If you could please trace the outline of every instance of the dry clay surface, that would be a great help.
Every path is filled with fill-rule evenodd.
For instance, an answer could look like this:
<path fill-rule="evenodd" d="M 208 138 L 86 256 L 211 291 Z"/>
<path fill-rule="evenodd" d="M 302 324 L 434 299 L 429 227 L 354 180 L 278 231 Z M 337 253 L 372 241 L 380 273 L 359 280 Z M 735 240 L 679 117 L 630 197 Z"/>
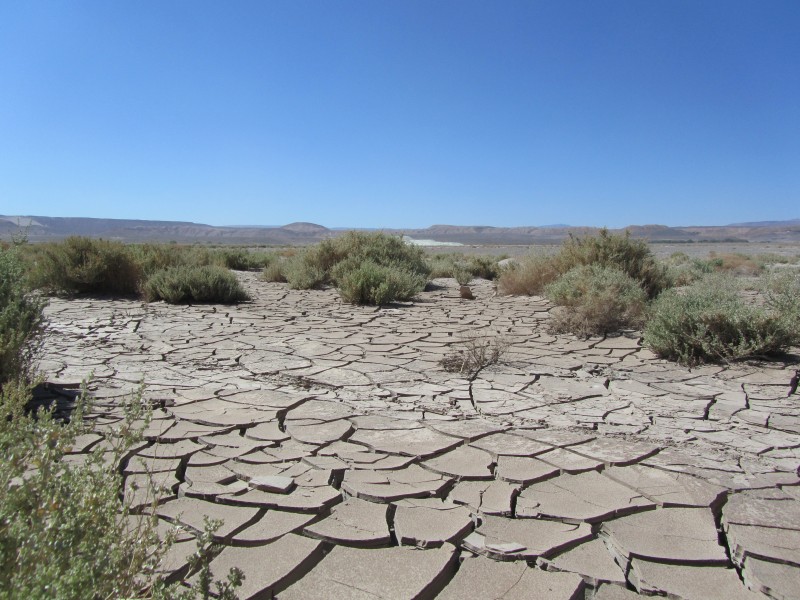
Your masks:
<path fill-rule="evenodd" d="M 800 598 L 800 395 L 787 396 L 796 364 L 770 362 L 688 369 L 660 360 L 641 347 L 638 334 L 585 340 L 546 334 L 549 305 L 537 297 L 496 297 L 490 282 L 473 282 L 474 301 L 461 299 L 454 280 L 439 280 L 413 303 L 380 308 L 343 305 L 334 290 L 296 291 L 240 273 L 254 300 L 235 307 L 212 305 L 182 306 L 101 299 L 52 300 L 46 312 L 50 321 L 40 367 L 59 402 L 67 407 L 74 388 L 91 373 L 98 427 L 112 427 L 121 417 L 120 403 L 144 382 L 144 395 L 158 406 L 142 443 L 124 465 L 128 498 L 144 510 L 150 505 L 142 484 L 151 479 L 164 488 L 156 510 L 163 521 L 184 526 L 163 567 L 172 579 L 187 579 L 187 562 L 205 514 L 225 521 L 215 536 L 225 547 L 211 564 L 217 578 L 236 565 L 246 574 L 240 598 L 366 598 L 621 599 L 653 594 L 686 599 Z M 502 363 L 474 373 L 452 374 L 439 367 L 439 360 L 458 346 L 465 333 L 505 337 L 511 346 Z M 92 434 L 76 443 L 74 461 L 101 441 Z"/>

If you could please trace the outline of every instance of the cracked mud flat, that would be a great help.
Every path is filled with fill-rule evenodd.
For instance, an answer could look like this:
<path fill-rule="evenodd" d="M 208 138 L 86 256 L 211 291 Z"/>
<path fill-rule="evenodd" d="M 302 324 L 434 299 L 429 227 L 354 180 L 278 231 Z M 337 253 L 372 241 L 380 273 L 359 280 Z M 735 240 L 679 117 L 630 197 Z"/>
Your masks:
<path fill-rule="evenodd" d="M 211 564 L 217 578 L 236 565 L 246 574 L 240 598 L 576 598 L 621 599 L 654 594 L 677 598 L 800 598 L 800 396 L 786 397 L 796 364 L 771 363 L 685 368 L 657 359 L 641 346 L 636 334 L 586 340 L 546 334 L 549 307 L 542 298 L 496 297 L 489 281 L 473 283 L 474 301 L 462 300 L 454 280 L 438 280 L 413 303 L 383 309 L 342 305 L 335 291 L 295 291 L 239 273 L 254 301 L 236 306 L 183 306 L 97 299 L 51 300 L 45 352 L 39 365 L 55 398 L 66 410 L 80 381 L 91 373 L 98 427 L 110 427 L 121 417 L 119 402 L 145 382 L 145 396 L 158 406 L 143 443 L 124 465 L 128 495 L 136 506 L 149 506 L 140 484 L 151 478 L 163 488 L 156 511 L 164 521 L 185 526 L 163 568 L 175 580 L 186 578 L 186 560 L 206 514 L 225 521 L 215 537 L 226 546 Z M 504 336 L 512 344 L 502 364 L 486 368 L 473 378 L 445 372 L 437 364 L 466 333 Z M 74 461 L 100 441 L 96 434 L 76 443 Z"/>

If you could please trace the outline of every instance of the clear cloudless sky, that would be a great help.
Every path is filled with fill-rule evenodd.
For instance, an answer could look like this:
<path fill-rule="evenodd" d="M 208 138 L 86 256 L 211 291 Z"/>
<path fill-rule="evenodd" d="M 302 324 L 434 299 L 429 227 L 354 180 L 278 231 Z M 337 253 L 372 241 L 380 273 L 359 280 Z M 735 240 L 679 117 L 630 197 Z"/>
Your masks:
<path fill-rule="evenodd" d="M 507 226 L 557 224 L 622 226 L 630 224 L 702 225 L 800 218 L 800 0 L 500 0 L 141 0 L 6 0 L 0 3 L 0 214 L 179 220 L 221 225 L 275 225 L 305 220 L 333 227 L 423 227 L 437 223 Z"/>

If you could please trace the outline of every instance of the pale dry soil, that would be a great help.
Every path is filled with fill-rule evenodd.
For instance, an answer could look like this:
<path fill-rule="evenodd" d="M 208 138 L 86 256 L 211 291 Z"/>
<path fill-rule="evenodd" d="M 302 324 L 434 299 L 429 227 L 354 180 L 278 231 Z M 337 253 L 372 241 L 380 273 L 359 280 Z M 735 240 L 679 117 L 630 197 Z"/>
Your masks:
<path fill-rule="evenodd" d="M 45 350 L 40 366 L 52 392 L 66 410 L 78 384 L 90 374 L 98 428 L 112 427 L 121 417 L 121 403 L 144 381 L 144 395 L 158 406 L 143 442 L 123 464 L 129 500 L 145 511 L 151 505 L 143 484 L 150 478 L 163 487 L 156 510 L 165 523 L 180 523 L 184 527 L 163 568 L 174 579 L 189 579 L 186 560 L 205 515 L 225 520 L 215 536 L 226 546 L 211 564 L 220 578 L 234 565 L 246 575 L 240 598 L 547 598 L 628 598 L 652 594 L 678 598 L 800 598 L 800 395 L 787 396 L 798 359 L 688 369 L 661 360 L 642 347 L 638 333 L 586 340 L 547 334 L 548 304 L 541 298 L 496 296 L 491 282 L 474 282 L 475 300 L 462 300 L 454 280 L 438 280 L 413 303 L 380 308 L 343 305 L 334 290 L 296 291 L 240 273 L 254 300 L 234 307 L 214 305 L 176 306 L 107 299 L 51 299 Z M 502 362 L 473 373 L 447 373 L 438 362 L 467 336 L 504 337 L 511 345 Z M 100 442 L 92 434 L 76 443 L 74 461 Z"/>

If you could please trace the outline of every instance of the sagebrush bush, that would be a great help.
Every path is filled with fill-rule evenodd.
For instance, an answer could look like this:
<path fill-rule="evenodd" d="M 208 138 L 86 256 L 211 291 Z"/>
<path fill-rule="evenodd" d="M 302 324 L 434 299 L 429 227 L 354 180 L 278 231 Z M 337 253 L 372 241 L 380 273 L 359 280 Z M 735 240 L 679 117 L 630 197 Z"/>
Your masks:
<path fill-rule="evenodd" d="M 342 299 L 346 302 L 354 304 L 364 304 L 383 305 L 398 300 L 402 301 L 411 299 L 426 286 L 426 278 L 420 275 L 396 266 L 384 266 L 369 260 L 348 259 L 337 264 L 333 271 L 333 276 L 337 284 L 337 288 Z"/>
<path fill-rule="evenodd" d="M 800 332 L 793 323 L 792 308 L 796 304 L 778 293 L 773 307 L 747 304 L 743 298 L 734 279 L 729 276 L 714 274 L 706 277 L 682 289 L 669 290 L 657 298 L 651 307 L 647 324 L 644 331 L 644 343 L 659 356 L 687 365 L 749 358 L 781 352 L 800 341 Z"/>
<path fill-rule="evenodd" d="M 0 386 L 7 382 L 27 374 L 33 342 L 40 330 L 43 322 L 44 301 L 28 292 L 26 288 L 24 267 L 16 245 L 0 247 Z"/>
<path fill-rule="evenodd" d="M 650 298 L 654 298 L 663 290 L 671 287 L 666 267 L 659 263 L 649 248 L 645 240 L 632 238 L 627 230 L 624 235 L 614 235 L 604 228 L 595 236 L 580 237 L 570 236 L 556 256 L 561 273 L 565 273 L 575 267 L 581 265 L 598 265 L 618 269 L 639 283 Z"/>
<path fill-rule="evenodd" d="M 553 310 L 550 324 L 553 332 L 568 332 L 583 336 L 613 332 L 624 328 L 639 327 L 642 323 L 648 297 L 638 282 L 619 269 L 595 264 L 578 266 L 572 269 L 545 288 L 545 296 L 559 308 Z"/>
<path fill-rule="evenodd" d="M 137 293 L 142 274 L 140 267 L 122 243 L 76 236 L 72 236 L 62 242 L 44 244 L 35 255 L 35 261 L 30 276 L 33 286 L 51 293 L 132 295 Z"/>
<path fill-rule="evenodd" d="M 494 256 L 468 256 L 461 253 L 449 253 L 447 254 L 435 254 L 428 257 L 429 274 L 430 278 L 448 278 L 454 276 L 454 269 L 458 269 L 469 273 L 472 278 L 481 278 L 489 280 L 493 280 L 497 278 L 502 270 L 498 264 L 500 260 L 508 257 L 506 255 Z"/>
<path fill-rule="evenodd" d="M 122 435 L 109 447 L 110 459 L 99 452 L 87 455 L 83 465 L 63 460 L 77 436 L 89 430 L 83 418 L 86 406 L 85 400 L 79 401 L 69 423 L 63 424 L 55 420 L 51 410 L 39 410 L 34 416 L 25 410 L 31 396 L 30 388 L 22 384 L 7 384 L 0 395 L 0 479 L 3 483 L 0 492 L 0 598 L 64 599 L 130 597 L 142 592 L 155 575 L 155 566 L 162 555 L 153 519 L 145 519 L 131 529 L 127 510 L 120 502 L 121 479 L 116 469 L 122 456 L 139 439 L 130 428 L 123 428 Z M 140 416 L 132 413 L 127 426 Z"/>
<path fill-rule="evenodd" d="M 201 266 L 199 267 L 173 267 L 157 272 L 145 282 L 142 289 L 146 300 L 151 301 L 162 300 L 172 304 L 193 302 L 204 303 L 202 302 L 229 304 L 250 299 L 234 274 L 225 268 L 214 266 Z"/>
<path fill-rule="evenodd" d="M 317 262 L 317 255 L 314 249 L 308 249 L 305 251 L 295 255 L 286 260 L 282 267 L 282 274 L 291 289 L 318 289 L 329 282 L 329 275 L 321 265 Z"/>
<path fill-rule="evenodd" d="M 287 280 L 284 271 L 285 268 L 284 261 L 279 259 L 270 263 L 262 269 L 261 279 L 268 282 L 276 282 L 285 283 Z"/>
<path fill-rule="evenodd" d="M 532 254 L 513 264 L 502 272 L 498 280 L 498 291 L 503 294 L 510 295 L 539 295 L 543 294 L 545 287 L 557 279 L 561 274 L 559 266 L 554 257 L 540 254 Z"/>
<path fill-rule="evenodd" d="M 614 235 L 604 228 L 595 236 L 579 237 L 572 235 L 565 241 L 558 253 L 551 256 L 535 255 L 529 256 L 513 267 L 504 271 L 500 278 L 498 289 L 504 294 L 517 294 L 538 295 L 542 293 L 544 287 L 572 269 L 582 265 L 597 265 L 617 269 L 628 275 L 638 283 L 651 299 L 672 285 L 667 267 L 659 263 L 644 240 L 633 239 L 627 230 L 624 235 Z"/>
<path fill-rule="evenodd" d="M 208 600 L 212 583 L 220 590 L 219 599 L 234 600 L 233 589 L 241 583 L 241 571 L 231 571 L 226 581 L 211 582 L 209 567 L 212 529 L 220 523 L 210 524 L 204 534 L 198 537 L 198 550 L 189 560 L 193 568 L 201 572 L 201 586 L 192 590 L 167 584 L 158 568 L 174 540 L 175 530 L 160 538 L 157 531 L 158 518 L 154 512 L 134 514 L 122 491 L 121 471 L 125 458 L 143 439 L 142 433 L 150 421 L 151 412 L 138 394 L 122 406 L 122 419 L 103 433 L 105 440 L 79 462 L 69 455 L 78 435 L 98 433 L 86 417 L 91 407 L 86 393 L 79 397 L 66 424 L 54 418 L 53 407 L 32 413 L 28 409 L 33 392 L 25 383 L 11 382 L 0 389 L 0 524 L 0 599 L 73 600 L 108 598 L 150 598 L 154 600 L 189 600 L 199 597 Z"/>
<path fill-rule="evenodd" d="M 336 238 L 327 240 L 288 259 L 282 266 L 282 273 L 291 289 L 315 289 L 327 284 L 335 284 L 345 302 L 385 304 L 392 301 L 409 299 L 424 289 L 430 270 L 422 249 L 404 242 L 400 237 L 377 233 L 351 232 Z"/>

